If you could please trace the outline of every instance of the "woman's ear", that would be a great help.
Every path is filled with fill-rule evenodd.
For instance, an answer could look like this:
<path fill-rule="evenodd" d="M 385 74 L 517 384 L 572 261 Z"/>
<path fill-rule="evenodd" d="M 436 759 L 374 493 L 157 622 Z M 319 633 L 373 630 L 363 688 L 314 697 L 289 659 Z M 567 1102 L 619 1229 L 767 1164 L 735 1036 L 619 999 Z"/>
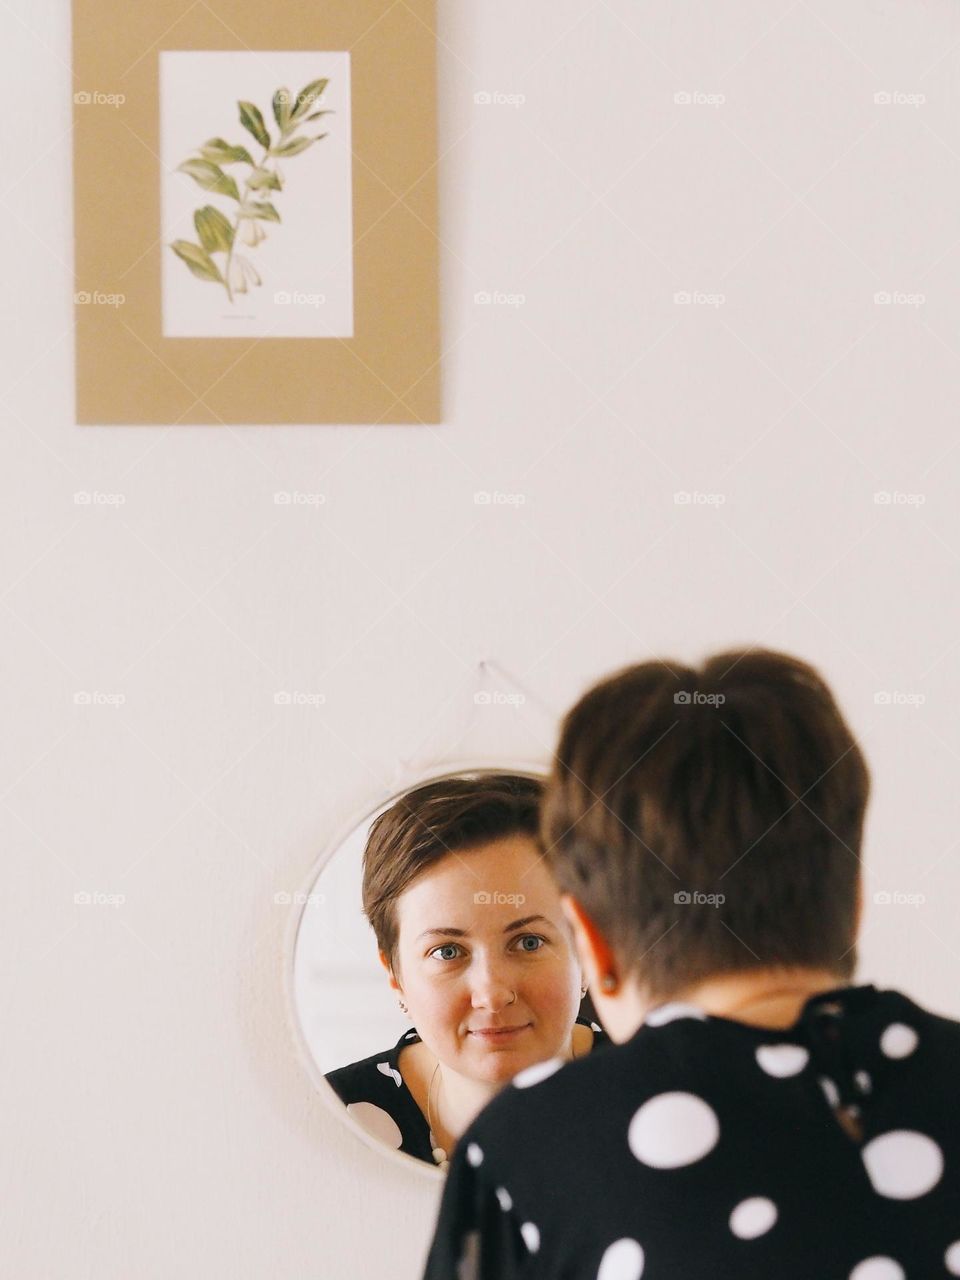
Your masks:
<path fill-rule="evenodd" d="M 380 950 L 378 954 L 379 961 L 387 972 L 390 987 L 398 992 L 402 990 L 391 967 L 389 959 L 384 951 Z"/>
<path fill-rule="evenodd" d="M 616 973 L 616 964 L 611 950 L 605 939 L 591 918 L 571 894 L 563 893 L 560 899 L 562 909 L 572 928 L 588 987 L 598 988 L 602 974 Z"/>

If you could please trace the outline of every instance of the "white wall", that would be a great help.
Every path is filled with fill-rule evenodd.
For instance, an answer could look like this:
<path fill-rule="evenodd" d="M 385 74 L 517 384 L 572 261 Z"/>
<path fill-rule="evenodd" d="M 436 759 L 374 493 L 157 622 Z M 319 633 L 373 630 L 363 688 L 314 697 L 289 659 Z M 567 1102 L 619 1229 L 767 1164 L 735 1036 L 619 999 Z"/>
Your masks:
<path fill-rule="evenodd" d="M 0 478 L 4 892 L 0 895 L 2 1156 L 0 1272 L 25 1280 L 416 1277 L 432 1224 L 437 1190 L 378 1159 L 326 1110 L 295 1060 L 282 1002 L 281 946 L 287 917 L 272 895 L 298 887 L 333 826 L 378 794 L 447 698 L 453 713 L 478 659 L 495 656 L 558 712 L 613 666 L 653 655 L 696 659 L 723 645 L 764 642 L 813 660 L 833 683 L 872 763 L 875 789 L 866 854 L 868 891 L 925 895 L 921 906 L 868 904 L 861 978 L 901 986 L 938 1009 L 960 1016 L 957 904 L 957 356 L 960 10 L 948 0 L 824 0 L 440 2 L 439 29 L 445 424 L 439 427 L 81 428 L 72 425 L 71 83 L 67 0 L 9 0 L 0 16 L 6 105 L 0 203 L 5 302 L 0 319 L 4 464 Z M 273 705 L 278 688 L 325 692 L 321 710 Z M 324 492 L 321 510 L 274 506 L 278 489 Z M 124 494 L 121 510 L 74 505 L 80 489 Z M 79 689 L 123 693 L 121 708 L 73 705 Z M 476 490 L 524 494 L 523 506 L 476 506 Z M 525 294 L 522 307 L 474 305 L 480 290 Z M 673 304 L 678 290 L 725 294 L 722 307 Z M 82 890 L 126 895 L 121 907 L 74 905 Z M 880 290 L 926 295 L 923 306 L 874 304 Z M 526 95 L 522 106 L 474 104 L 477 91 Z M 723 494 L 724 506 L 674 503 L 676 491 Z M 674 103 L 679 92 L 726 95 L 722 106 Z M 873 102 L 880 91 L 925 94 L 923 105 Z M 875 703 L 879 691 L 926 697 L 922 706 Z M 874 503 L 878 490 L 923 495 L 925 503 Z M 504 711 L 501 745 L 510 753 L 520 722 Z"/>

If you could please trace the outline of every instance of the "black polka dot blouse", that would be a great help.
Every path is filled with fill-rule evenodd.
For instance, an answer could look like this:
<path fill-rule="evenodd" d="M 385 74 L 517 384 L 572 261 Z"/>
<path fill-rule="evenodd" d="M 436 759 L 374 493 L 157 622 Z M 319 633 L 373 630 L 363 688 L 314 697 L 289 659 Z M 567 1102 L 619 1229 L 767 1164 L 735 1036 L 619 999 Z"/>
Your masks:
<path fill-rule="evenodd" d="M 348 1112 L 367 1132 L 386 1145 L 428 1163 L 446 1168 L 446 1154 L 438 1145 L 421 1110 L 402 1077 L 399 1067 L 399 1056 L 404 1047 L 421 1040 L 415 1029 L 403 1034 L 392 1048 L 325 1074 L 325 1078 L 345 1104 Z M 612 1043 L 598 1024 L 578 1016 L 576 1022 L 592 1027 L 594 1034 L 592 1051 Z"/>
<path fill-rule="evenodd" d="M 797 1023 L 786 1032 L 756 1028 L 676 1003 L 654 1009 L 630 1040 L 578 1061 L 552 1060 L 524 1070 L 479 1114 L 454 1148 L 423 1280 L 846 1280 L 931 1280 L 960 1275 L 960 1023 L 929 1013 L 901 993 L 869 985 L 840 988 L 808 1000 Z"/>

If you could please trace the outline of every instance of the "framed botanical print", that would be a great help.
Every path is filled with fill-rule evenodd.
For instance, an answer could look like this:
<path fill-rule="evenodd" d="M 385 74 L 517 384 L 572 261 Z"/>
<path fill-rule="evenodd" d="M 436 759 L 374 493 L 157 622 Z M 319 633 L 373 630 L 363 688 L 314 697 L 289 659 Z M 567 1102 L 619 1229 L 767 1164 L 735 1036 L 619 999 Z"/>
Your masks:
<path fill-rule="evenodd" d="M 269 11 L 242 0 L 212 6 L 160 0 L 142 7 L 115 0 L 74 0 L 74 61 L 77 420 L 79 424 L 432 423 L 441 420 L 436 173 L 435 45 L 433 0 L 344 0 L 308 6 L 280 0 Z"/>

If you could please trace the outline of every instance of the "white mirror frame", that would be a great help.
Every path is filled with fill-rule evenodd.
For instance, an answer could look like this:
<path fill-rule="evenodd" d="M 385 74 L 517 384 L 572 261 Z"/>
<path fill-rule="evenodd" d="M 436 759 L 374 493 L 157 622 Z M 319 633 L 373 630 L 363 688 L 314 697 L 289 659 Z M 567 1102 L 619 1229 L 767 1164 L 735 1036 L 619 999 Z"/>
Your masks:
<path fill-rule="evenodd" d="M 476 772 L 505 772 L 545 779 L 550 767 L 542 761 L 513 762 L 486 758 L 459 764 L 448 762 L 425 767 L 409 781 L 404 782 L 398 791 L 387 794 L 372 804 L 367 804 L 341 826 L 312 867 L 308 878 L 295 898 L 296 910 L 290 913 L 284 945 L 284 998 L 289 1024 L 292 1028 L 298 1057 L 324 1102 L 366 1145 L 409 1171 L 412 1167 L 433 1182 L 442 1181 L 444 1176 L 439 1167 L 432 1168 L 424 1161 L 387 1146 L 372 1135 L 351 1117 L 339 1096 L 328 1082 L 309 1049 L 295 1000 L 294 969 L 298 937 L 309 895 L 326 865 L 356 828 L 382 810 L 392 797 L 398 797 L 424 783 Z"/>

